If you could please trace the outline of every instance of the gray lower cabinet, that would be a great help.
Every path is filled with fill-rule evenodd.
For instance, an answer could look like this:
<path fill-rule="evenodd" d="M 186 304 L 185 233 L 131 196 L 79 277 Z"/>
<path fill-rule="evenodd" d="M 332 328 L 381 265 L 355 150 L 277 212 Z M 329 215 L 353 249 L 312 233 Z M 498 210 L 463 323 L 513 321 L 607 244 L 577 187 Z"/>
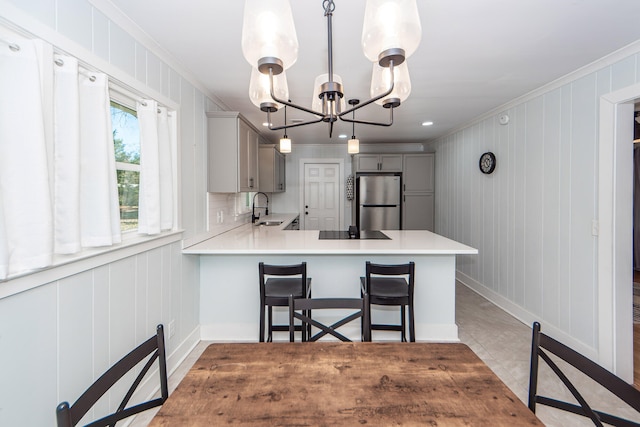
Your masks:
<path fill-rule="evenodd" d="M 207 112 L 208 158 L 208 192 L 234 193 L 241 192 L 258 191 L 258 144 L 259 136 L 257 131 L 237 112 Z"/>
<path fill-rule="evenodd" d="M 403 165 L 404 163 L 403 175 L 402 228 L 409 230 L 425 230 L 434 231 L 434 219 L 435 205 L 434 166 L 435 156 L 432 152 L 423 154 L 404 154 Z"/>
<path fill-rule="evenodd" d="M 267 145 L 260 145 L 259 150 L 259 190 L 265 192 L 284 192 L 286 189 L 286 178 L 285 155 L 279 152 L 275 145 L 269 144 Z"/>
<path fill-rule="evenodd" d="M 434 193 L 409 193 L 403 195 L 403 229 L 410 230 L 425 230 L 434 231 Z"/>

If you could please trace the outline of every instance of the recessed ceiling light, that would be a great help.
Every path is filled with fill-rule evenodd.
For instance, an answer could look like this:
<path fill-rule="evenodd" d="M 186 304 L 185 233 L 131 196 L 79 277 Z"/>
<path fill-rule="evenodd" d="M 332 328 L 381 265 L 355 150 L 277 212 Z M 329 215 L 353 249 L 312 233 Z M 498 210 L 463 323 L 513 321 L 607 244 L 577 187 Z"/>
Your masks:
<path fill-rule="evenodd" d="M 262 125 L 266 127 L 270 126 L 269 125 L 269 123 L 267 122 L 263 122 Z"/>
<path fill-rule="evenodd" d="M 422 126 L 430 126 L 434 124 L 432 121 L 424 121 L 426 122 L 422 122 Z"/>
<path fill-rule="evenodd" d="M 341 134 L 340 133 L 339 138 L 344 139 L 348 138 L 347 137 L 347 135 L 345 134 Z"/>

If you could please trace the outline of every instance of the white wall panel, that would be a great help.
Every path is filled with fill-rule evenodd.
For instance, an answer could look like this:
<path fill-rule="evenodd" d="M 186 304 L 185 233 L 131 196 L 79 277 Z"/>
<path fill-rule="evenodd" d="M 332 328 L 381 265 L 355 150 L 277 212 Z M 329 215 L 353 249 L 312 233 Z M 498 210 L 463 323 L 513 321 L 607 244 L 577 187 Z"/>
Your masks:
<path fill-rule="evenodd" d="M 141 342 L 148 337 L 150 329 L 148 329 L 147 320 L 149 317 L 149 312 L 154 305 L 151 300 L 152 296 L 148 289 L 148 282 L 153 279 L 149 278 L 151 268 L 158 268 L 155 266 L 150 268 L 149 253 L 145 253 L 136 257 L 135 284 L 135 338 L 136 342 Z"/>
<path fill-rule="evenodd" d="M 139 331 L 138 337 L 144 338 L 148 338 L 155 329 L 157 325 L 163 322 L 162 313 L 162 281 L 168 280 L 169 276 L 164 276 L 163 261 L 162 255 L 164 247 L 152 250 L 146 253 L 146 257 L 139 256 L 138 258 L 146 258 L 146 273 L 143 278 L 138 278 L 136 282 L 136 286 L 144 286 L 147 290 L 146 300 L 144 302 L 146 306 L 147 317 L 143 323 L 144 328 Z M 167 321 L 166 327 L 168 331 L 169 326 Z"/>
<path fill-rule="evenodd" d="M 525 252 L 524 271 L 524 302 L 527 309 L 533 312 L 541 312 L 542 305 L 543 242 L 541 238 L 543 231 L 542 225 L 543 217 L 543 200 L 545 196 L 543 192 L 543 178 L 545 170 L 543 162 L 543 133 L 544 129 L 543 116 L 543 97 L 537 97 L 528 103 L 526 111 L 526 127 L 527 131 L 525 153 L 525 189 L 524 193 L 526 196 L 524 218 Z"/>
<path fill-rule="evenodd" d="M 636 56 L 631 56 L 614 64 L 610 67 L 611 73 L 611 92 L 631 85 L 636 82 Z"/>
<path fill-rule="evenodd" d="M 144 46 L 139 43 L 135 42 L 135 78 L 142 83 L 146 84 L 147 80 L 147 51 Z"/>
<path fill-rule="evenodd" d="M 0 385 L 0 426 L 47 426 L 54 425 L 53 418 L 57 396 L 57 317 L 56 308 L 57 294 L 55 284 L 31 290 L 0 301 Z M 46 402 L 48 406 L 40 411 L 40 405 Z"/>
<path fill-rule="evenodd" d="M 92 50 L 92 6 L 85 0 L 57 0 L 57 28 L 58 32 L 79 43 L 88 50 Z"/>
<path fill-rule="evenodd" d="M 65 279 L 58 284 L 58 305 L 60 309 L 58 315 L 58 340 L 60 359 L 58 371 L 59 379 L 58 396 L 77 396 L 80 391 L 86 389 L 86 378 L 93 378 L 93 339 L 93 304 L 87 303 L 93 300 L 92 272 L 87 271 Z"/>
<path fill-rule="evenodd" d="M 541 143 L 543 147 L 543 171 L 540 177 L 542 184 L 543 198 L 542 205 L 542 235 L 543 251 L 541 292 L 543 316 L 554 324 L 558 324 L 560 311 L 558 282 L 559 276 L 559 267 L 562 261 L 559 248 L 560 200 L 560 189 L 558 184 L 560 177 L 561 115 L 561 90 L 556 90 L 544 95 L 544 129 Z"/>
<path fill-rule="evenodd" d="M 112 22 L 109 24 L 110 48 L 110 63 L 115 66 L 133 76 L 136 76 L 136 43 L 134 39 L 120 27 Z"/>
<path fill-rule="evenodd" d="M 538 319 L 583 347 L 597 352 L 597 237 L 592 235 L 592 222 L 597 219 L 598 106 L 600 96 L 636 83 L 640 77 L 638 61 L 639 54 L 634 54 L 590 73 L 581 73 L 579 78 L 550 86 L 511 104 L 501 112 L 481 119 L 426 146 L 426 150 L 436 150 L 436 232 L 478 248 L 480 265 L 477 270 L 469 257 L 458 257 L 457 268 L 462 278 L 468 277 L 468 284 L 498 302 L 507 304 L 510 311 L 517 311 L 525 320 Z M 470 174 L 461 169 L 477 170 L 478 156 L 489 148 L 497 155 L 497 167 L 493 175 Z M 511 122 L 500 126 L 496 116 L 507 113 Z M 481 233 L 470 232 L 469 226 L 481 227 Z"/>
<path fill-rule="evenodd" d="M 93 52 L 105 60 L 109 62 L 110 54 L 110 41 L 109 37 L 110 29 L 110 21 L 103 13 L 94 8 L 92 13 L 93 33 L 92 42 L 93 40 Z"/>
<path fill-rule="evenodd" d="M 195 174 L 195 186 L 191 190 L 196 196 L 195 215 L 195 234 L 202 234 L 206 232 L 207 216 L 206 196 L 207 190 L 208 150 L 205 114 L 205 105 L 204 96 L 198 91 L 194 91 L 193 106 L 193 139 L 195 147 L 195 156 L 192 168 Z"/>
<path fill-rule="evenodd" d="M 155 55 L 151 52 L 145 50 L 146 54 L 145 59 L 146 57 L 146 80 L 144 80 L 149 87 L 155 90 L 160 93 L 162 93 L 162 78 L 163 62 Z"/>
<path fill-rule="evenodd" d="M 595 346 L 595 309 L 595 266 L 596 260 L 594 251 L 596 242 L 591 233 L 592 220 L 596 217 L 595 199 L 596 191 L 595 156 L 596 146 L 597 100 L 595 95 L 596 83 L 595 75 L 591 74 L 577 81 L 572 84 L 572 170 L 571 177 L 572 187 L 571 198 L 572 256 L 571 260 L 572 270 L 571 288 L 572 308 L 572 321 L 571 332 L 574 337 L 591 346 Z"/>

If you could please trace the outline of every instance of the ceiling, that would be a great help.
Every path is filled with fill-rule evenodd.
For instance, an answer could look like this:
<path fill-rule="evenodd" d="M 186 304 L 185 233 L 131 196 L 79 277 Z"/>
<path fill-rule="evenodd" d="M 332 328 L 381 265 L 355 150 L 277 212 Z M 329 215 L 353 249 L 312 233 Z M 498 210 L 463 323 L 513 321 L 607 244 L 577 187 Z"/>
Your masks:
<path fill-rule="evenodd" d="M 422 142 L 438 137 L 503 104 L 640 39 L 640 0 L 417 0 L 422 26 L 422 40 L 418 49 L 408 60 L 412 86 L 411 96 L 394 113 L 394 124 L 390 127 L 356 125 L 355 132 L 361 143 Z M 251 68 L 242 55 L 241 38 L 244 2 L 239 0 L 110 0 L 114 4 L 231 110 L 239 111 L 275 143 L 283 131 L 273 132 L 261 126 L 267 117 L 249 101 L 248 90 Z M 299 43 L 298 60 L 287 72 L 290 97 L 293 102 L 310 107 L 314 78 L 327 71 L 327 31 L 321 0 L 292 0 L 291 5 Z M 342 77 L 346 98 L 368 99 L 372 64 L 365 58 L 360 46 L 365 0 L 336 0 L 333 25 L 334 72 Z M 328 125 L 324 123 L 290 129 L 287 133 L 295 143 L 345 143 L 336 136 L 341 133 L 351 136 L 351 124 L 339 121 L 330 140 Z M 376 105 L 369 105 L 356 113 L 356 119 L 387 121 L 389 111 Z M 312 119 L 310 115 L 287 108 L 287 120 Z M 274 122 L 277 126 L 283 122 L 281 110 Z M 433 121 L 435 125 L 427 127 L 420 125 L 425 121 Z"/>

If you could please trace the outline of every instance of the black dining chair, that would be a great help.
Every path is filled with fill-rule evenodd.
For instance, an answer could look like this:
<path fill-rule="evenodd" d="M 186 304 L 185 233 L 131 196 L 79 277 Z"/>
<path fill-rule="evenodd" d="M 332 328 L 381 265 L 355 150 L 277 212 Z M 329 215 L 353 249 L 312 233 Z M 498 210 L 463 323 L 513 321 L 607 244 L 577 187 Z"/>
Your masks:
<path fill-rule="evenodd" d="M 99 378 L 71 405 L 67 402 L 63 402 L 58 405 L 56 411 L 57 427 L 75 427 L 99 399 L 115 384 L 130 371 L 146 360 L 115 412 L 85 425 L 88 427 L 98 427 L 115 426 L 116 422 L 152 408 L 162 405 L 168 397 L 168 392 L 165 347 L 163 325 L 159 324 L 156 329 L 156 334 L 137 347 L 111 367 Z M 128 407 L 126 407 L 133 394 L 147 373 L 157 360 L 161 397 L 157 398 Z"/>
<path fill-rule="evenodd" d="M 631 407 L 640 413 L 640 391 L 627 383 L 609 371 L 567 346 L 541 332 L 540 322 L 533 323 L 528 404 L 530 410 L 535 413 L 537 404 L 545 405 L 589 418 L 597 426 L 603 426 L 603 423 L 621 427 L 640 426 L 640 423 L 632 421 L 593 409 L 571 381 L 559 366 L 551 359 L 550 355 L 554 355 L 561 359 L 608 390 Z M 538 393 L 538 381 L 539 359 L 543 359 L 546 363 L 572 394 L 578 405 L 553 398 L 543 396 Z"/>
<path fill-rule="evenodd" d="M 379 324 L 370 324 L 370 330 L 401 331 L 401 341 L 406 342 L 406 306 L 408 310 L 409 318 L 408 322 L 410 341 L 415 343 L 414 297 L 414 286 L 415 266 L 414 262 L 391 265 L 376 264 L 366 261 L 366 276 L 360 278 L 361 284 L 361 295 L 368 294 L 370 304 L 389 306 L 400 306 L 401 321 L 399 325 Z"/>
<path fill-rule="evenodd" d="M 289 325 L 273 325 L 273 312 L 272 307 L 277 306 L 287 307 L 289 303 L 289 297 L 291 294 L 295 298 L 307 298 L 311 297 L 311 278 L 307 277 L 306 262 L 293 265 L 270 265 L 259 262 L 260 305 L 259 338 L 259 342 L 265 342 L 265 308 L 267 309 L 268 321 L 268 329 L 267 342 L 272 342 L 273 338 L 273 331 L 289 331 Z M 298 325 L 295 330 L 300 330 L 304 339 L 311 328 L 303 329 Z"/>
<path fill-rule="evenodd" d="M 351 340 L 338 331 L 338 328 L 356 320 L 361 319 L 361 341 L 370 341 L 368 301 L 368 295 L 364 294 L 363 298 L 308 298 L 296 299 L 292 296 L 289 297 L 289 322 L 290 342 L 294 342 L 295 319 L 300 320 L 303 326 L 304 331 L 305 325 L 318 328 L 320 331 L 314 335 L 309 334 L 308 338 L 302 336 L 302 341 L 314 342 L 327 335 L 331 335 L 340 340 L 346 342 L 351 342 Z M 312 318 L 311 313 L 315 314 L 324 312 L 326 314 L 329 310 L 338 313 L 336 310 L 340 310 L 339 319 L 330 325 L 319 321 L 317 317 Z M 351 310 L 345 317 L 344 310 Z"/>

